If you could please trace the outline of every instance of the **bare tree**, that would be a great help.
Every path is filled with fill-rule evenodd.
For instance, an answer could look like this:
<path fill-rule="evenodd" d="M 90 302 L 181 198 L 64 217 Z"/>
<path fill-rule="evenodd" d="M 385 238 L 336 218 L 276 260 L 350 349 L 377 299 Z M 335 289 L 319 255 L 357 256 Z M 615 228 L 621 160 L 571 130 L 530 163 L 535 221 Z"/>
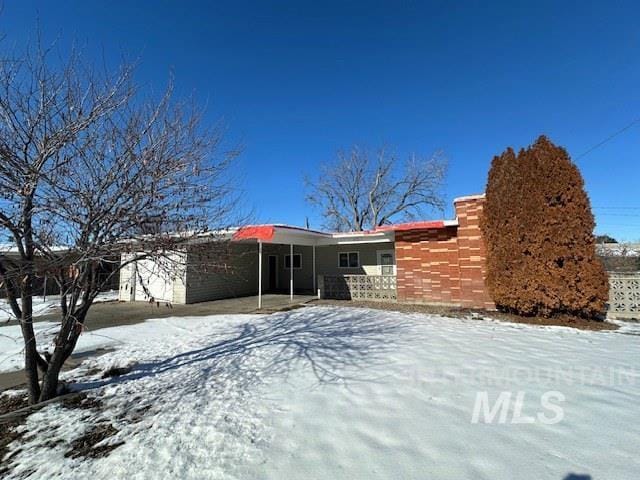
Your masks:
<path fill-rule="evenodd" d="M 325 227 L 340 231 L 360 231 L 388 224 L 398 219 L 411 219 L 424 214 L 426 209 L 433 208 L 442 209 L 444 205 L 441 192 L 446 172 L 446 160 L 439 153 L 427 158 L 422 158 L 412 155 L 405 160 L 401 160 L 384 148 L 379 149 L 373 159 L 367 150 L 355 146 L 348 151 L 339 151 L 336 161 L 321 165 L 318 178 L 305 180 L 308 190 L 307 201 L 320 209 L 325 221 Z"/>
<path fill-rule="evenodd" d="M 0 234 L 11 242 L 11 254 L 0 254 L 0 279 L 13 315 L 20 321 L 24 342 L 25 365 L 30 403 L 44 401 L 57 395 L 61 367 L 74 349 L 92 303 L 104 286 L 128 264 L 149 256 L 171 259 L 189 242 L 207 232 L 227 227 L 234 204 L 228 166 L 238 152 L 224 151 L 222 127 L 202 128 L 200 112 L 191 105 L 171 101 L 171 86 L 159 100 L 144 98 L 136 92 L 132 65 L 125 64 L 113 72 L 96 70 L 85 65 L 78 54 L 73 53 L 64 61 L 51 58 L 52 52 L 36 46 L 18 57 L 0 61 Z M 58 283 L 60 290 L 60 326 L 50 352 L 38 346 L 33 326 L 34 282 L 37 274 L 44 272 Z M 110 275 L 98 275 L 98 268 L 107 261 L 113 264 Z"/>

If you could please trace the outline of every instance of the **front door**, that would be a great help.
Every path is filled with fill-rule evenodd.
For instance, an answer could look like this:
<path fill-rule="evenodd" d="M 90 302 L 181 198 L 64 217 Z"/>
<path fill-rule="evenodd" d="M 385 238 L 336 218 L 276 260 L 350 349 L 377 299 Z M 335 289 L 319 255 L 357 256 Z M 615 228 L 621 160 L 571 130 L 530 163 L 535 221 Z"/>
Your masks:
<path fill-rule="evenodd" d="M 395 250 L 382 250 L 377 252 L 379 270 L 381 275 L 395 275 Z"/>
<path fill-rule="evenodd" d="M 268 291 L 275 291 L 277 288 L 277 256 L 271 254 L 268 258 Z"/>

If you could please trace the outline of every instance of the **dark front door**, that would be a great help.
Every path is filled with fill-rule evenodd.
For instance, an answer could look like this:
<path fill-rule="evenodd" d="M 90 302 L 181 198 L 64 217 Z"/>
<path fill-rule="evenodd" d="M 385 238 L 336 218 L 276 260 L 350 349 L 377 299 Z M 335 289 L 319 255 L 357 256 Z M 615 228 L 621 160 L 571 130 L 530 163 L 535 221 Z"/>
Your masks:
<path fill-rule="evenodd" d="M 277 256 L 272 255 L 268 257 L 268 291 L 275 291 L 277 288 Z"/>

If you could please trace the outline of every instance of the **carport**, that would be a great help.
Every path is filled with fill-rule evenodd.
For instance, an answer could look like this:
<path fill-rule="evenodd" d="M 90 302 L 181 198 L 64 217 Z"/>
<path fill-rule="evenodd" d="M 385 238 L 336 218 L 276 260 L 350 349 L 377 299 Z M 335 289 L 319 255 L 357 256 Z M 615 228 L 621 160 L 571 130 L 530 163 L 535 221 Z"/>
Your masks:
<path fill-rule="evenodd" d="M 393 230 L 376 231 L 336 233 L 328 233 L 284 225 L 256 225 L 239 228 L 233 235 L 232 242 L 257 245 L 258 257 L 258 274 L 257 296 L 258 308 L 262 308 L 264 291 L 273 292 L 275 283 L 276 289 L 288 293 L 290 302 L 294 301 L 295 292 L 308 293 L 319 296 L 318 274 L 323 275 L 332 274 L 375 275 L 380 273 L 380 267 L 375 259 L 376 251 L 393 251 Z M 373 257 L 366 265 L 362 264 L 359 252 L 366 246 Z M 355 265 L 340 266 L 340 255 L 354 255 Z"/>
<path fill-rule="evenodd" d="M 257 301 L 259 309 L 263 307 L 265 282 L 269 291 L 274 290 L 273 281 L 276 289 L 283 284 L 284 280 L 278 277 L 278 273 L 282 272 L 287 276 L 288 284 L 289 301 L 294 302 L 297 276 L 304 275 L 304 281 L 300 280 L 298 285 L 299 289 L 308 290 L 315 294 L 317 290 L 316 281 L 316 247 L 321 239 L 332 237 L 325 233 L 283 225 L 258 225 L 244 227 L 235 232 L 232 240 L 236 242 L 257 244 L 258 254 L 258 290 Z M 311 250 L 310 273 L 306 260 L 303 268 L 303 257 L 301 249 Z M 264 259 L 266 249 L 267 257 L 266 267 Z M 277 255 L 270 252 L 279 252 Z M 267 270 L 265 280 L 265 267 Z M 281 256 L 282 262 L 278 263 Z M 296 276 L 296 270 L 300 273 Z"/>

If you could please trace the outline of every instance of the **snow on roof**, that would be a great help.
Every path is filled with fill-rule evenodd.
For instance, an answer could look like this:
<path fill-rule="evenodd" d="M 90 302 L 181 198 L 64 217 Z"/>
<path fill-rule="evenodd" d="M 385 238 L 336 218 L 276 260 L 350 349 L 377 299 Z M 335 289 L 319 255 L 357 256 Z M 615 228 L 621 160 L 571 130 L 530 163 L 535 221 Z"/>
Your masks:
<path fill-rule="evenodd" d="M 464 196 L 459 197 L 455 198 L 453 202 L 454 204 L 462 201 L 466 201 L 484 199 L 486 198 L 486 196 L 483 192 L 483 194 L 476 194 Z"/>
<path fill-rule="evenodd" d="M 0 243 L 0 253 L 9 254 L 18 254 L 18 249 L 14 243 Z M 69 250 L 69 248 L 65 246 L 50 246 L 52 247 L 47 247 L 50 251 L 55 252 L 63 252 Z"/>
<path fill-rule="evenodd" d="M 606 243 L 604 244 L 598 244 L 596 247 L 598 254 L 602 256 L 622 256 L 633 257 L 640 256 L 640 243 Z"/>

